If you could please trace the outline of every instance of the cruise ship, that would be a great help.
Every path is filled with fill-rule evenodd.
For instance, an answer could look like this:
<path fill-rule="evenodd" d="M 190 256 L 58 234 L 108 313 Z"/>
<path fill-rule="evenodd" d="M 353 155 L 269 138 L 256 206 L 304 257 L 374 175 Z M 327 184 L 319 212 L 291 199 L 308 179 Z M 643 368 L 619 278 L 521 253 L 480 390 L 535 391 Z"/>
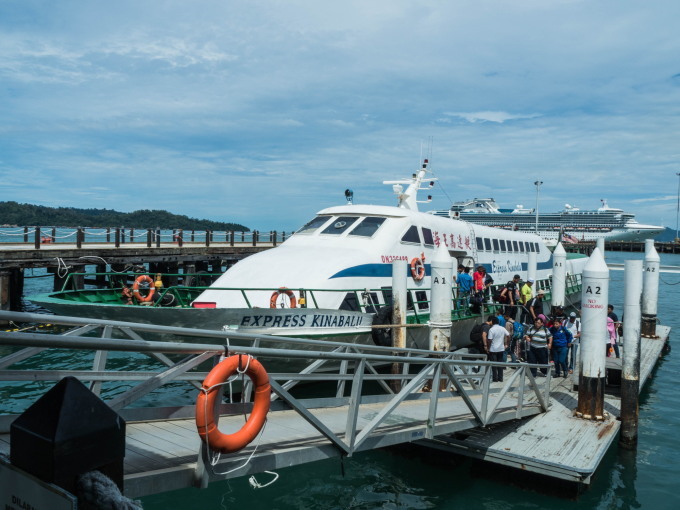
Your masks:
<path fill-rule="evenodd" d="M 522 205 L 518 205 L 513 209 L 501 209 L 493 198 L 475 198 L 470 200 L 453 203 L 449 210 L 431 211 L 431 214 L 463 220 L 471 223 L 516 231 L 537 233 L 548 244 L 554 244 L 559 240 L 573 243 L 604 238 L 609 241 L 637 241 L 652 238 L 664 231 L 662 226 L 642 224 L 636 221 L 634 214 L 625 212 L 621 209 L 609 207 L 605 198 L 601 200 L 602 206 L 595 210 L 585 210 L 566 204 L 563 211 L 551 213 L 539 213 L 537 219 L 535 209 L 526 208 Z"/>

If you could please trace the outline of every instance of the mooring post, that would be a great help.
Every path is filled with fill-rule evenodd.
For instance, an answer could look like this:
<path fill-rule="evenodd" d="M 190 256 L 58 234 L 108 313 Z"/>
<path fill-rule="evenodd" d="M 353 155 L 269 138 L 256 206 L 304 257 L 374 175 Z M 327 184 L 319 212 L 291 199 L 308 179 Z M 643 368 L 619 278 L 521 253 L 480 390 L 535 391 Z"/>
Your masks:
<path fill-rule="evenodd" d="M 579 376 L 578 402 L 575 415 L 581 418 L 592 420 L 605 420 L 604 403 L 604 396 L 606 372 L 606 341 L 605 343 L 609 281 L 609 270 L 599 249 L 595 248 L 583 270 L 582 299 L 581 303 L 582 313 L 581 321 L 582 331 L 580 343 L 581 365 Z"/>
<path fill-rule="evenodd" d="M 621 432 L 619 442 L 621 446 L 634 449 L 637 444 L 639 408 L 638 404 L 640 371 L 641 315 L 640 301 L 642 293 L 643 265 L 641 260 L 626 260 L 624 264 L 625 276 L 624 313 L 625 320 L 623 324 L 623 350 L 621 392 Z"/>
<path fill-rule="evenodd" d="M 448 352 L 450 348 L 452 297 L 452 278 L 454 263 L 444 243 L 440 245 L 431 261 L 431 296 L 429 330 L 429 350 Z"/>
<path fill-rule="evenodd" d="M 536 280 L 537 262 L 537 258 L 535 252 L 528 252 L 527 275 L 527 281 L 530 279 Z M 534 294 L 537 290 L 536 284 L 534 287 Z"/>
<path fill-rule="evenodd" d="M 156 230 L 156 247 L 159 248 L 160 248 L 161 242 L 161 231 L 160 227 L 157 227 Z"/>
<path fill-rule="evenodd" d="M 34 248 L 36 249 L 40 249 L 41 239 L 41 230 L 39 226 L 35 226 L 35 231 Z"/>
<path fill-rule="evenodd" d="M 407 299 L 407 260 L 394 260 L 392 264 L 392 301 L 393 309 L 391 322 L 395 326 L 391 328 L 392 336 L 392 346 L 396 348 L 406 348 L 406 328 L 402 326 L 406 325 Z M 392 366 L 392 374 L 396 375 L 401 374 L 401 364 L 395 362 Z M 401 380 L 393 380 L 391 385 L 394 391 L 400 391 L 401 387 Z"/>
<path fill-rule="evenodd" d="M 566 265 L 567 255 L 561 242 L 559 242 L 553 252 L 553 272 L 552 277 L 551 300 L 553 314 L 556 307 L 564 307 L 565 302 L 566 282 Z"/>
<path fill-rule="evenodd" d="M 179 229 L 177 235 L 177 239 L 178 247 L 180 247 L 180 249 L 183 245 L 183 229 Z"/>
<path fill-rule="evenodd" d="M 652 239 L 645 240 L 645 251 L 642 300 L 642 312 L 641 335 L 650 338 L 656 338 L 657 301 L 658 297 L 660 259 Z"/>
<path fill-rule="evenodd" d="M 147 248 L 151 248 L 152 244 L 152 236 L 153 238 L 152 230 L 151 228 L 147 228 Z"/>

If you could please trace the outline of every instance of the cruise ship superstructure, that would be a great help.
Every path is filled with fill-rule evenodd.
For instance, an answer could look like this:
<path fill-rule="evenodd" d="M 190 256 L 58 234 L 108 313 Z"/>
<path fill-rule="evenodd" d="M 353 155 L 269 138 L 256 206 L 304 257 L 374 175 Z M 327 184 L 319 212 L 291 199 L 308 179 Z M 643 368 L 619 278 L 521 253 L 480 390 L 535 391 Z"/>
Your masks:
<path fill-rule="evenodd" d="M 450 210 L 431 211 L 434 215 L 463 220 L 471 223 L 521 232 L 537 233 L 544 241 L 553 242 L 560 240 L 568 242 L 591 241 L 601 237 L 607 240 L 636 241 L 652 238 L 664 231 L 664 227 L 655 225 L 642 224 L 636 221 L 634 214 L 625 212 L 621 209 L 609 207 L 606 199 L 602 199 L 602 206 L 594 210 L 585 210 L 566 204 L 563 211 L 550 213 L 540 213 L 536 219 L 535 209 L 526 208 L 522 205 L 518 205 L 513 209 L 501 209 L 493 198 L 475 198 L 471 200 L 452 203 Z"/>

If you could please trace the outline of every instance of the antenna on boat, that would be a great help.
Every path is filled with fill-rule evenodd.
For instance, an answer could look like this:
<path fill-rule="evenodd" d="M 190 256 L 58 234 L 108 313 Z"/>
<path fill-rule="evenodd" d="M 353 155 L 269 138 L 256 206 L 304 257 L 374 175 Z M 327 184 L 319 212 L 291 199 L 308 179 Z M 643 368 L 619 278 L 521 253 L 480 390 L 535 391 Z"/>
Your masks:
<path fill-rule="evenodd" d="M 434 185 L 435 177 L 430 182 L 429 188 L 421 188 L 421 184 L 428 170 L 428 159 L 424 159 L 421 168 L 417 173 L 413 173 L 410 179 L 406 179 L 394 181 L 383 181 L 383 184 L 393 185 L 393 192 L 398 196 L 398 207 L 400 207 L 416 211 L 418 210 L 417 203 L 427 203 L 432 200 L 430 195 L 427 202 L 419 202 L 417 199 L 417 192 L 422 189 L 429 189 Z M 408 186 L 404 191 L 404 185 Z"/>

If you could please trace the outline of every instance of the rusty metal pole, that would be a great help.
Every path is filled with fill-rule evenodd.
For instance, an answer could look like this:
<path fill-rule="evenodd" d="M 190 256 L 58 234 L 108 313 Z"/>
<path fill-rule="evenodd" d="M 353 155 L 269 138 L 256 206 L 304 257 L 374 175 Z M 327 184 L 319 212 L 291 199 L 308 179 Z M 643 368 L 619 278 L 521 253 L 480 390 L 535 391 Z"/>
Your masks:
<path fill-rule="evenodd" d="M 637 444 L 639 408 L 638 401 L 639 396 L 641 325 L 641 310 L 640 303 L 642 292 L 643 268 L 641 260 L 626 260 L 624 267 L 625 273 L 624 320 L 623 327 L 623 350 L 621 392 L 621 430 L 619 444 L 626 448 L 635 448 Z"/>
<path fill-rule="evenodd" d="M 590 420 L 604 420 L 606 416 L 604 409 L 604 399 L 606 372 L 606 346 L 605 337 L 607 330 L 606 326 L 609 283 L 609 270 L 599 249 L 595 248 L 583 270 L 582 299 L 581 305 L 582 311 L 582 332 L 580 344 L 581 362 L 579 378 L 578 402 L 575 416 Z"/>
<path fill-rule="evenodd" d="M 656 250 L 652 239 L 645 240 L 645 252 L 643 282 L 642 305 L 642 314 L 641 335 L 646 337 L 653 338 L 657 338 L 656 331 L 657 307 L 659 283 L 659 278 L 660 258 Z"/>
<path fill-rule="evenodd" d="M 396 326 L 392 328 L 392 346 L 396 348 L 406 348 L 406 327 L 400 327 L 406 324 L 407 302 L 407 261 L 403 260 L 395 260 L 392 264 L 392 303 L 393 307 L 392 324 Z M 401 374 L 402 368 L 402 363 L 393 363 L 392 368 L 392 374 L 396 375 Z M 398 392 L 401 388 L 401 380 L 396 380 L 391 382 L 393 390 Z"/>

